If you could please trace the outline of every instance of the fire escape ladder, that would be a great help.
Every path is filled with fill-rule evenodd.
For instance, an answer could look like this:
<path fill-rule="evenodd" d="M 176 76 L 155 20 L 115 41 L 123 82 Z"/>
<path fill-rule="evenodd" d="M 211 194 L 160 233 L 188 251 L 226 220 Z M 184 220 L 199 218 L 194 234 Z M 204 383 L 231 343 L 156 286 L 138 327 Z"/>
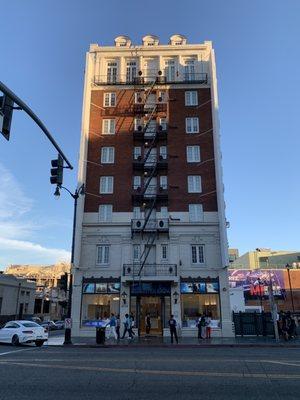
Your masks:
<path fill-rule="evenodd" d="M 152 212 L 156 203 L 156 197 L 154 197 L 152 201 L 151 206 L 150 206 L 148 214 L 144 221 L 143 228 L 142 226 L 142 231 L 143 233 L 146 228 L 147 224 L 150 218 Z"/>
<path fill-rule="evenodd" d="M 140 268 L 138 274 L 139 278 L 141 275 L 141 273 L 143 269 L 149 254 L 154 243 L 156 238 L 156 231 L 155 231 L 150 234 L 149 235 L 148 240 L 144 247 L 143 253 L 141 254 L 140 261 Z"/>

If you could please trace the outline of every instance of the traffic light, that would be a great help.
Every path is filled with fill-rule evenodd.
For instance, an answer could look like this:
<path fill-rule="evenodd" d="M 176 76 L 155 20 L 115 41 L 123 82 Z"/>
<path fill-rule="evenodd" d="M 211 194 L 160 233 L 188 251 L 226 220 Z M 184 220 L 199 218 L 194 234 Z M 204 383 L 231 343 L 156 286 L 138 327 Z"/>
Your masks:
<path fill-rule="evenodd" d="M 0 97 L 0 131 L 6 140 L 9 140 L 10 134 L 11 123 L 12 119 L 14 102 L 11 98 L 6 95 L 4 95 Z"/>
<path fill-rule="evenodd" d="M 51 164 L 52 168 L 51 169 L 51 175 L 50 180 L 51 184 L 62 185 L 63 179 L 63 159 L 61 155 L 59 154 L 58 153 L 58 158 L 53 160 L 51 160 Z"/>

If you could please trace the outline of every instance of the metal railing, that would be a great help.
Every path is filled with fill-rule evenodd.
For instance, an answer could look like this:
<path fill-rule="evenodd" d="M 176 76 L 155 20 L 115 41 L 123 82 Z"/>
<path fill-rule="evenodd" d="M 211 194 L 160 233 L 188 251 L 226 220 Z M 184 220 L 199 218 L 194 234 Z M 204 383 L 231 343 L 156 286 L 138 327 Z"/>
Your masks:
<path fill-rule="evenodd" d="M 111 76 L 105 75 L 95 75 L 93 83 L 96 85 L 142 85 L 152 84 L 154 80 L 157 85 L 167 84 L 176 84 L 180 83 L 201 84 L 209 85 L 209 79 L 207 73 L 185 73 L 183 72 L 174 74 L 174 76 L 167 76 L 155 74 L 150 75 L 146 72 L 140 76 L 130 78 L 126 75 L 119 74 Z"/>
<path fill-rule="evenodd" d="M 158 264 L 154 263 L 152 264 L 148 263 L 144 264 L 143 268 L 144 269 L 140 270 L 140 262 L 130 264 L 123 264 L 123 276 L 127 276 L 136 277 L 140 274 L 141 277 L 149 277 L 164 276 L 177 277 L 177 264 Z"/>
<path fill-rule="evenodd" d="M 159 169 L 167 169 L 168 165 L 168 158 L 167 156 L 163 157 L 164 156 L 149 155 L 146 161 L 140 156 L 136 159 L 134 157 L 133 161 L 133 165 L 135 169 L 147 169 L 152 168 L 155 166 Z"/>

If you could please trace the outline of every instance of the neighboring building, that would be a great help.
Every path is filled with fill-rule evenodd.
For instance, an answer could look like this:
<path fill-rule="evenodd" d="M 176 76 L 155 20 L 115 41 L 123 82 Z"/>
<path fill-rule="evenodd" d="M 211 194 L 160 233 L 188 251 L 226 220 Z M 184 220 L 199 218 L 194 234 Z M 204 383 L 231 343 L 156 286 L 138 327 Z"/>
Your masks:
<path fill-rule="evenodd" d="M 254 251 L 248 252 L 237 258 L 230 264 L 230 268 L 241 269 L 265 269 L 263 268 L 272 269 L 277 268 L 281 269 L 286 267 L 287 264 L 289 264 L 291 268 L 300 268 L 300 252 L 290 251 L 275 251 L 270 249 L 258 248 Z"/>
<path fill-rule="evenodd" d="M 11 274 L 18 277 L 30 279 L 32 281 L 36 282 L 35 304 L 34 309 L 34 314 L 46 320 L 59 319 L 66 315 L 67 302 L 68 300 L 67 285 L 68 275 L 70 271 L 70 263 L 62 263 L 64 262 L 53 265 L 11 265 L 6 269 L 5 274 Z"/>
<path fill-rule="evenodd" d="M 115 39 L 115 46 L 91 45 L 86 60 L 81 142 L 79 166 L 79 185 L 85 184 L 85 196 L 79 198 L 76 228 L 75 259 L 72 272 L 74 276 L 72 304 L 73 335 L 94 335 L 93 322 L 114 312 L 122 317 L 132 311 L 140 335 L 145 334 L 145 316 L 149 311 L 151 318 L 151 334 L 168 335 L 168 320 L 172 312 L 182 327 L 182 335 L 196 335 L 196 323 L 199 313 L 211 312 L 215 324 L 214 335 L 232 336 L 232 327 L 227 276 L 228 252 L 223 190 L 218 113 L 218 102 L 215 57 L 211 41 L 200 44 L 189 44 L 183 35 L 172 35 L 169 45 L 160 45 L 157 36 L 149 35 L 144 37 L 142 46 L 134 46 L 128 37 L 120 36 Z"/>
<path fill-rule="evenodd" d="M 34 311 L 35 291 L 36 287 L 35 282 L 32 282 L 25 279 L 19 279 L 12 275 L 0 274 L 0 323 L 3 323 L 12 319 L 20 319 L 28 317 L 33 315 Z"/>
<path fill-rule="evenodd" d="M 300 269 L 266 269 L 229 269 L 229 279 L 231 303 L 233 311 L 241 311 L 251 309 L 261 309 L 265 311 L 270 311 L 269 296 L 269 287 L 270 279 L 272 282 L 273 294 L 279 310 L 300 312 Z M 239 301 L 242 292 L 244 297 L 244 302 Z"/>
<path fill-rule="evenodd" d="M 233 249 L 229 248 L 228 250 L 229 260 L 230 266 L 239 256 L 239 250 L 237 249 Z"/>

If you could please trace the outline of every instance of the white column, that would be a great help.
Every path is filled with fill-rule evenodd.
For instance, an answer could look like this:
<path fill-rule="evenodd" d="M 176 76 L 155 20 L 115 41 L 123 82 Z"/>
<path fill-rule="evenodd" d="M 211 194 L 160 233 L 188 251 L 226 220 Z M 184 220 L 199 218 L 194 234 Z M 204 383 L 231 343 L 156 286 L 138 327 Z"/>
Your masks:
<path fill-rule="evenodd" d="M 80 271 L 79 271 L 73 274 L 73 278 L 72 297 L 72 307 L 71 311 L 72 323 L 72 335 L 75 336 L 80 336 L 81 305 L 82 297 L 82 275 Z"/>

